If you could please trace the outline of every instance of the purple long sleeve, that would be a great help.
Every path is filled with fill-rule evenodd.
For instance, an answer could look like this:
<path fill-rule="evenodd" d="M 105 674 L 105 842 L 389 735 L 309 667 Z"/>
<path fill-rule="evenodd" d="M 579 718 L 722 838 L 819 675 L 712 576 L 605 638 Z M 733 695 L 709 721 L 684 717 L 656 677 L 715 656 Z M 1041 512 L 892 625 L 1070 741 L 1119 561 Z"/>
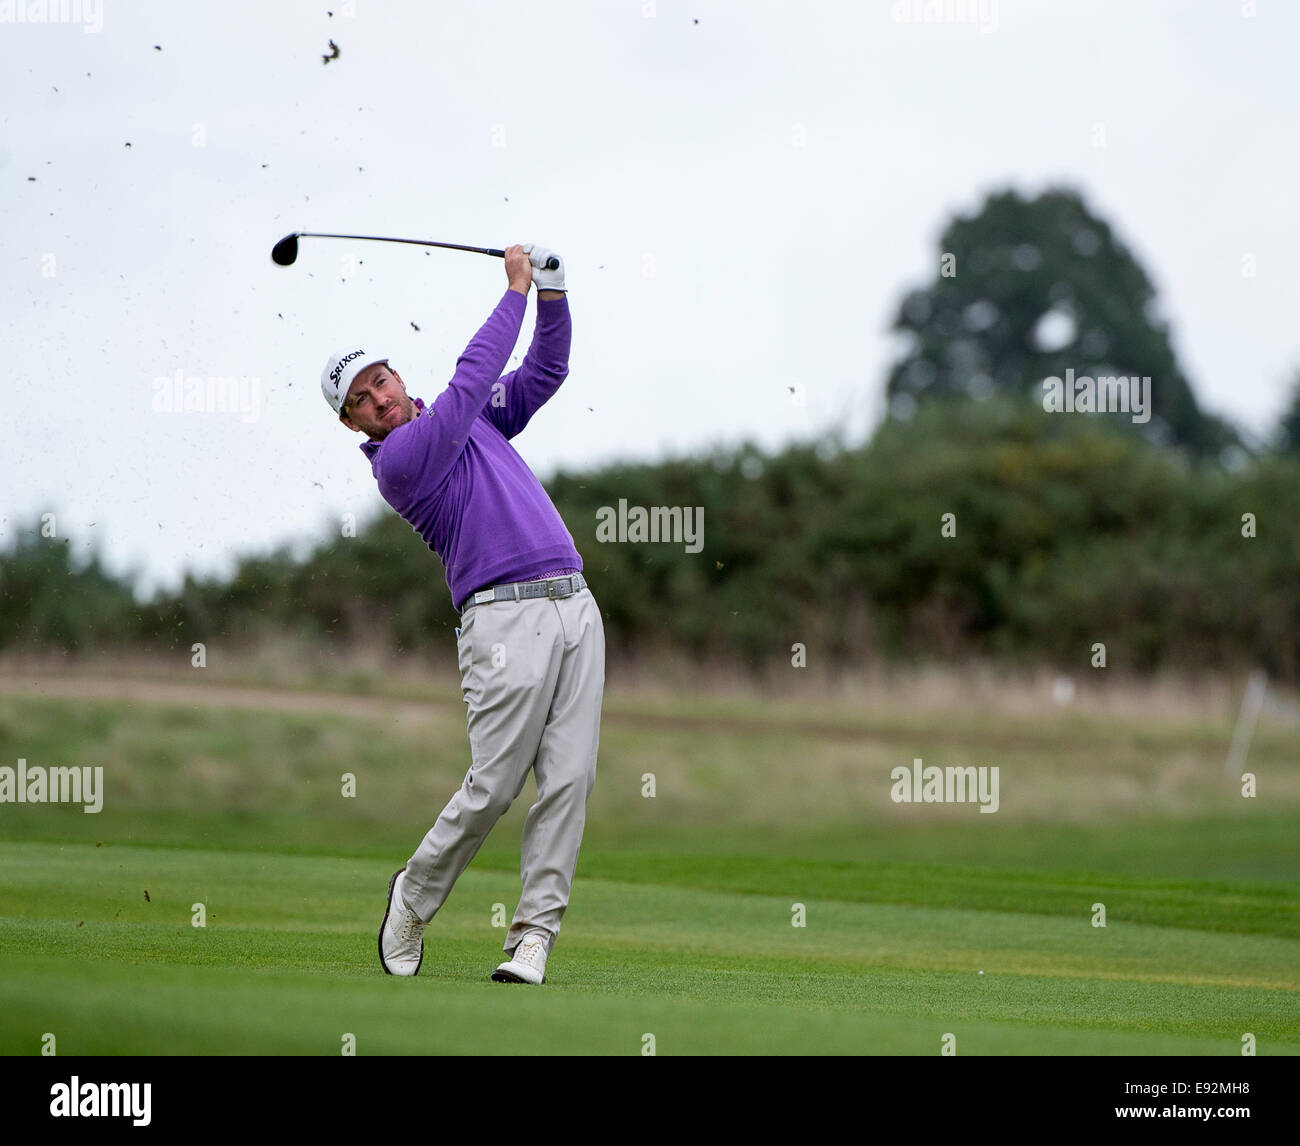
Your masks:
<path fill-rule="evenodd" d="M 474 591 L 491 584 L 528 579 L 561 567 L 583 568 L 571 536 L 538 479 L 507 440 L 521 431 L 541 405 L 554 394 L 567 375 L 571 325 L 567 298 L 540 301 L 532 345 L 517 371 L 501 376 L 520 333 L 527 300 L 522 293 L 509 289 L 467 347 L 447 388 L 428 406 L 416 397 L 417 418 L 391 432 L 383 441 L 362 443 L 382 496 L 442 558 L 452 599 L 458 609 Z"/>
<path fill-rule="evenodd" d="M 497 406 L 495 400 L 487 406 L 486 414 L 506 438 L 512 438 L 525 427 L 533 415 L 557 390 L 567 375 L 571 336 L 571 326 L 566 295 L 563 299 L 539 301 L 533 341 L 520 367 L 499 380 L 504 384 L 503 403 Z"/>

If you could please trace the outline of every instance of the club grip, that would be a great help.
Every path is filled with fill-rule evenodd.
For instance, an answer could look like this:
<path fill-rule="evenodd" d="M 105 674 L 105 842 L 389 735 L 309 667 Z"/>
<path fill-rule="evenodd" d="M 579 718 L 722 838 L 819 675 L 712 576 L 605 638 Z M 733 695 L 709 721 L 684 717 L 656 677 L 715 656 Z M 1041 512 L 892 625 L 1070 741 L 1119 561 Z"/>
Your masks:
<path fill-rule="evenodd" d="M 548 261 L 544 269 L 549 270 L 558 270 L 560 265 L 559 258 L 552 256 Z M 484 252 L 489 255 L 504 258 L 505 250 L 497 249 L 488 249 Z"/>

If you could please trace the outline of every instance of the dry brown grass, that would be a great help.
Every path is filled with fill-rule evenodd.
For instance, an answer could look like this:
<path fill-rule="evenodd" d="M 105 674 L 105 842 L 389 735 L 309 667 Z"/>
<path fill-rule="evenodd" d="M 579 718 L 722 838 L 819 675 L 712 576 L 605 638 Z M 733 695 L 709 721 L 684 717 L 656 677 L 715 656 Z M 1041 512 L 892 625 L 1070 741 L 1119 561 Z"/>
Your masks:
<path fill-rule="evenodd" d="M 758 824 L 830 821 L 837 817 L 877 823 L 970 820 L 970 806 L 897 806 L 889 800 L 891 769 L 920 757 L 928 765 L 999 766 L 1002 778 L 998 822 L 1032 819 L 1074 823 L 1127 814 L 1181 816 L 1244 807 L 1236 784 L 1222 773 L 1243 683 L 1224 678 L 1132 680 L 1107 671 L 1076 678 L 1076 693 L 1068 705 L 1053 700 L 1054 673 L 1008 674 L 988 668 L 875 669 L 831 678 L 788 668 L 757 686 L 732 670 L 663 659 L 656 663 L 611 665 L 605 701 L 597 803 L 635 823 L 647 817 L 721 823 L 737 816 Z M 452 648 L 442 665 L 370 654 L 343 662 L 284 647 L 240 658 L 209 654 L 211 667 L 199 670 L 142 656 L 70 661 L 60 658 L 0 660 L 0 695 L 98 698 L 203 708 L 338 714 L 382 735 L 453 746 L 457 769 L 464 754 L 464 711 Z M 1293 728 L 1274 716 L 1262 718 L 1249 755 L 1271 807 L 1300 804 L 1300 771 Z M 234 780 L 218 762 L 201 756 L 190 764 L 199 787 L 224 792 Z M 650 804 L 640 797 L 642 775 L 656 774 L 658 797 Z M 349 753 L 326 742 L 319 750 L 331 758 Z"/>
<path fill-rule="evenodd" d="M 759 678 L 732 663 L 704 663 L 678 655 L 658 655 L 633 661 L 610 659 L 607 668 L 607 696 L 673 703 L 684 697 L 745 703 L 757 700 L 778 713 L 796 708 L 809 713 L 899 712 L 930 715 L 963 711 L 1026 719 L 1052 713 L 1169 723 L 1234 721 L 1245 686 L 1244 674 L 1170 672 L 1141 678 L 1115 669 L 1084 669 L 1071 674 L 1073 697 L 1062 705 L 1054 696 L 1054 687 L 1064 674 L 1050 670 L 1012 671 L 990 664 L 916 667 L 877 665 L 854 671 L 829 672 L 785 666 L 767 669 Z M 0 657 L 0 675 L 7 678 L 72 676 L 139 680 L 202 681 L 407 699 L 459 692 L 454 642 L 449 637 L 444 656 L 398 657 L 379 647 L 355 648 L 344 657 L 283 641 L 233 653 L 210 650 L 208 668 L 192 669 L 184 651 L 164 657 L 134 651 L 81 657 L 6 654 Z M 1293 706 L 1298 697 L 1282 695 Z"/>

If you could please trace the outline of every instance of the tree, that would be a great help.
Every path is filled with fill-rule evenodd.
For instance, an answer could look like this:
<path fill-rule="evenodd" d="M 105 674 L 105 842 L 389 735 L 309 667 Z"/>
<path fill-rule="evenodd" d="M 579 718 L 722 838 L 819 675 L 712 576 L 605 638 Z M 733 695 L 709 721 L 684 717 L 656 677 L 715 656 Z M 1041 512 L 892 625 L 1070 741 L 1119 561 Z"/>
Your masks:
<path fill-rule="evenodd" d="M 1093 214 L 1072 189 L 1053 189 L 1029 200 L 1010 190 L 990 196 L 976 216 L 955 218 L 942 234 L 940 270 L 930 286 L 909 292 L 902 302 L 892 328 L 912 336 L 912 345 L 890 371 L 886 389 L 891 417 L 909 417 L 920 400 L 932 398 L 984 398 L 996 393 L 1024 394 L 1041 403 L 1044 379 L 1073 371 L 1075 377 L 1150 376 L 1150 421 L 1134 424 L 1130 413 L 1114 414 L 1158 443 L 1182 445 L 1198 457 L 1217 456 L 1225 447 L 1240 443 L 1233 427 L 1200 409 L 1171 348 L 1167 326 L 1154 314 L 1155 293 L 1146 273 L 1105 222 Z"/>
<path fill-rule="evenodd" d="M 66 653 L 84 651 L 100 645 L 132 642 L 141 630 L 142 619 L 129 586 L 106 571 L 96 553 L 80 563 L 73 560 L 69 539 L 42 535 L 39 521 L 33 529 L 17 531 L 10 551 L 0 554 L 0 648 L 56 648 Z"/>
<path fill-rule="evenodd" d="M 1280 417 L 1276 435 L 1277 448 L 1282 452 L 1300 455 L 1300 370 L 1293 377 L 1289 404 Z"/>

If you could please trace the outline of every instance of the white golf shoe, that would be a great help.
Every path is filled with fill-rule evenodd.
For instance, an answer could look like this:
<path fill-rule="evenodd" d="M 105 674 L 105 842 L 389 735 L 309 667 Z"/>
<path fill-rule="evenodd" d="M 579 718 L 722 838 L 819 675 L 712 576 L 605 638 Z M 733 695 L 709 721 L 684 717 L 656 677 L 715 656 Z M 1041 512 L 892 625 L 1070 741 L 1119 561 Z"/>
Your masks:
<path fill-rule="evenodd" d="M 491 976 L 492 981 L 537 984 L 545 983 L 545 971 L 550 939 L 550 934 L 543 930 L 535 929 L 525 933 L 515 950 L 511 959 L 498 966 Z"/>
<path fill-rule="evenodd" d="M 404 868 L 397 871 L 390 881 L 387 909 L 379 933 L 379 952 L 381 964 L 387 974 L 402 976 L 414 976 L 422 965 L 423 951 L 422 934 L 426 924 L 406 903 L 402 896 Z"/>

